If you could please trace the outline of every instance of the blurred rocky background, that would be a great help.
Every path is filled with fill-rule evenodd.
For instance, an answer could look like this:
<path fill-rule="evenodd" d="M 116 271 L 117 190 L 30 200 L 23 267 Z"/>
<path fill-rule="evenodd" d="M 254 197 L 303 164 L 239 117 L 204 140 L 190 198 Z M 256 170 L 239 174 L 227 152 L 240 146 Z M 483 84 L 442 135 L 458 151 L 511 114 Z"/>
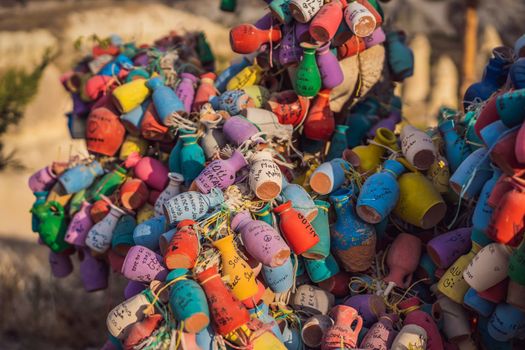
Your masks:
<path fill-rule="evenodd" d="M 238 23 L 257 20 L 264 12 L 266 4 L 260 0 L 240 0 L 236 14 L 224 13 L 219 10 L 219 0 L 167 0 L 163 1 L 93 0 L 0 0 L 0 93 L 14 85 L 5 84 L 5 77 L 10 74 L 27 79 L 25 94 L 32 98 L 26 106 L 24 96 L 17 92 L 21 105 L 20 122 L 15 126 L 6 126 L 6 115 L 0 115 L 0 140 L 3 144 L 3 156 L 12 155 L 13 162 L 6 169 L 0 169 L 0 314 L 0 349 L 96 349 L 103 343 L 105 336 L 105 317 L 111 306 L 121 299 L 119 282 L 115 276 L 108 290 L 87 295 L 83 291 L 77 273 L 61 281 L 54 281 L 47 265 L 47 250 L 36 245 L 36 236 L 31 232 L 29 210 L 34 198 L 26 186 L 29 174 L 55 160 L 66 160 L 70 154 L 85 153 L 82 142 L 70 141 L 64 114 L 72 107 L 69 98 L 59 82 L 60 74 L 69 68 L 74 60 L 85 53 L 89 45 L 76 52 L 73 44 L 80 38 L 87 43 L 92 33 L 102 37 L 118 32 L 126 40 L 134 39 L 138 42 L 149 42 L 173 30 L 204 30 L 222 67 L 231 59 L 227 27 Z M 404 100 L 403 112 L 405 117 L 417 124 L 431 124 L 439 106 L 458 107 L 465 75 L 463 64 L 464 38 L 467 5 L 477 6 L 477 28 L 474 33 L 477 40 L 474 63 L 466 68 L 471 71 L 469 79 L 479 79 L 492 48 L 502 44 L 511 45 L 525 30 L 525 1 L 506 0 L 490 1 L 467 1 L 393 0 L 383 5 L 390 27 L 405 30 L 414 52 L 416 61 L 415 75 L 397 88 Z M 53 62 L 39 67 L 46 52 L 57 55 Z"/>

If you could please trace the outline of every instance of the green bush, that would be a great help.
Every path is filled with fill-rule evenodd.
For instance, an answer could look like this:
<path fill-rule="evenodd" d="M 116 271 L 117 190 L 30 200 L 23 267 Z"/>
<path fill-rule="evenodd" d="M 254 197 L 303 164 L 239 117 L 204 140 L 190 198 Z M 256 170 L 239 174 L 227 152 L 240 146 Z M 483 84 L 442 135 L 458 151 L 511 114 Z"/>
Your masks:
<path fill-rule="evenodd" d="M 10 125 L 17 125 L 23 117 L 24 107 L 29 103 L 36 93 L 38 88 L 38 84 L 44 70 L 54 57 L 50 50 L 47 50 L 38 66 L 32 71 L 28 72 L 18 69 L 9 69 L 0 75 L 0 171 L 4 170 L 8 166 L 19 168 L 23 165 L 14 158 L 14 150 L 6 155 L 3 143 L 1 139 L 2 135 L 6 133 Z"/>

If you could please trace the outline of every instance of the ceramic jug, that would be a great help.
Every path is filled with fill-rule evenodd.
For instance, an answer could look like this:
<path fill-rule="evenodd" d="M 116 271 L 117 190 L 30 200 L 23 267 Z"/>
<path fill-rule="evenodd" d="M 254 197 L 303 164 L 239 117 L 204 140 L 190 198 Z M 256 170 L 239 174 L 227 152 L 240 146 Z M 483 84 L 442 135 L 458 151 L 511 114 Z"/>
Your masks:
<path fill-rule="evenodd" d="M 513 189 L 514 187 L 512 183 L 511 178 L 506 175 L 507 174 L 502 174 L 498 179 L 492 190 L 490 194 L 487 202 L 489 206 L 493 209 L 497 207 L 505 194 Z"/>
<path fill-rule="evenodd" d="M 390 350 L 403 350 L 407 349 L 418 350 L 423 350 L 427 348 L 427 335 L 425 330 L 419 326 L 413 324 L 409 324 L 404 326 L 403 327 L 393 341 Z"/>
<path fill-rule="evenodd" d="M 157 159 L 150 157 L 141 157 L 136 153 L 132 153 L 127 159 L 125 163 L 126 167 L 133 168 L 135 177 L 143 181 L 151 188 L 160 191 L 164 190 L 169 181 L 168 176 L 168 170 L 164 163 Z"/>
<path fill-rule="evenodd" d="M 38 231 L 40 239 L 54 252 L 58 253 L 62 252 L 70 247 L 68 243 L 64 240 L 67 228 L 66 219 L 63 206 L 59 203 L 55 201 L 50 201 L 37 206 L 31 210 L 38 220 Z"/>
<path fill-rule="evenodd" d="M 350 170 L 350 166 L 347 162 L 340 158 L 337 158 L 322 164 L 318 167 L 315 170 L 312 174 L 309 181 L 310 187 L 318 194 L 325 195 L 339 189 L 344 183 L 346 179 L 345 172 Z"/>
<path fill-rule="evenodd" d="M 360 191 L 357 201 L 356 211 L 360 218 L 369 223 L 376 224 L 387 218 L 390 213 L 394 208 L 399 198 L 399 186 L 397 182 L 397 177 L 400 176 L 405 169 L 403 165 L 395 160 L 386 160 L 382 171 L 367 178 Z"/>
<path fill-rule="evenodd" d="M 112 91 L 113 102 L 120 112 L 127 113 L 139 106 L 148 98 L 150 92 L 146 84 L 147 80 L 145 79 L 136 79 L 129 82 L 123 84 L 119 86 Z"/>
<path fill-rule="evenodd" d="M 184 192 L 176 196 L 165 202 L 164 207 L 165 215 L 171 225 L 176 222 L 188 219 L 193 220 L 197 220 L 205 215 L 210 210 L 221 204 L 224 200 L 222 191 L 218 189 L 214 189 L 208 194 L 204 194 L 192 191 Z"/>
<path fill-rule="evenodd" d="M 343 82 L 344 78 L 343 72 L 338 60 L 336 56 L 331 52 L 329 41 L 327 43 L 317 48 L 316 55 L 317 64 L 318 66 L 322 81 L 323 88 L 330 90 L 338 86 Z"/>
<path fill-rule="evenodd" d="M 438 310 L 443 316 L 443 332 L 451 342 L 459 342 L 469 338 L 471 333 L 471 329 L 468 314 L 461 304 L 455 302 L 441 294 L 437 293 L 438 300 L 434 306 L 435 309 L 438 304 Z"/>
<path fill-rule="evenodd" d="M 476 204 L 472 218 L 472 224 L 473 228 L 481 231 L 486 233 L 492 217 L 494 210 L 489 204 L 489 198 L 498 180 L 501 176 L 501 171 L 496 167 L 492 165 L 493 174 L 491 178 L 485 183 L 481 191 L 480 195 Z"/>
<path fill-rule="evenodd" d="M 133 237 L 133 232 L 137 224 L 137 223 L 134 217 L 130 215 L 125 215 L 120 218 L 114 230 L 112 239 L 111 243 L 111 247 L 114 252 L 122 256 L 125 256 L 131 246 L 135 245 Z"/>
<path fill-rule="evenodd" d="M 273 94 L 268 103 L 272 111 L 278 118 L 280 124 L 290 124 L 297 127 L 304 119 L 309 108 L 309 100 L 305 97 L 298 95 L 292 90 L 286 90 Z"/>
<path fill-rule="evenodd" d="M 462 162 L 458 168 L 452 175 L 450 179 L 450 185 L 456 194 L 461 194 L 463 197 L 468 199 L 477 197 L 486 181 L 490 178 L 491 174 L 490 162 L 487 156 L 487 148 L 480 148 L 472 153 Z"/>
<path fill-rule="evenodd" d="M 389 31 L 386 35 L 387 59 L 391 74 L 392 80 L 400 82 L 414 74 L 414 55 L 409 46 L 405 43 L 406 39 L 406 35 L 402 32 Z"/>
<path fill-rule="evenodd" d="M 522 236 L 522 231 L 524 226 L 523 219 L 523 207 L 521 204 L 525 195 L 523 182 L 520 178 L 513 177 L 511 181 L 514 188 L 511 190 L 505 193 L 495 208 L 486 232 L 489 237 L 496 242 L 502 243 L 516 247 L 520 243 Z"/>
<path fill-rule="evenodd" d="M 463 277 L 470 287 L 478 291 L 484 291 L 500 282 L 506 278 L 508 274 L 509 259 L 512 252 L 512 248 L 499 243 L 491 243 L 481 249 L 476 255 L 465 269 L 463 273 Z"/>
<path fill-rule="evenodd" d="M 276 293 L 283 293 L 287 291 L 292 288 L 294 279 L 294 267 L 291 258 L 287 258 L 281 266 L 271 267 L 267 265 L 263 265 L 262 270 L 262 274 L 266 283 L 271 290 Z"/>
<path fill-rule="evenodd" d="M 494 98 L 495 100 L 495 106 L 496 110 L 495 117 L 499 116 L 501 120 L 507 127 L 511 128 L 517 126 L 521 124 L 525 118 L 525 116 L 522 109 L 525 104 L 525 93 L 524 89 L 520 89 L 511 91 L 501 94 Z"/>
<path fill-rule="evenodd" d="M 242 301 L 255 295 L 258 291 L 258 287 L 255 278 L 255 274 L 246 261 L 241 258 L 237 251 L 233 241 L 234 235 L 229 235 L 225 237 L 213 242 L 213 246 L 218 249 L 221 255 L 222 267 L 222 274 L 225 276 L 229 276 L 229 285 L 232 291 L 233 295 Z"/>
<path fill-rule="evenodd" d="M 170 290 L 169 297 L 169 303 L 176 319 L 184 322 L 184 330 L 189 333 L 197 333 L 202 331 L 209 325 L 210 319 L 209 311 L 205 293 L 199 284 L 195 281 L 187 277 L 189 270 L 182 268 L 177 268 L 170 272 L 165 280 L 169 283 L 173 283 Z"/>
<path fill-rule="evenodd" d="M 374 105 L 370 105 L 363 103 L 357 105 L 348 116 L 345 123 L 349 128 L 347 132 L 347 143 L 349 148 L 353 148 L 361 144 L 363 139 L 372 127 L 377 118 L 376 114 L 378 110 L 378 107 Z"/>
<path fill-rule="evenodd" d="M 249 54 L 258 50 L 263 44 L 275 42 L 279 41 L 281 38 L 281 32 L 278 26 L 265 30 L 260 29 L 251 24 L 241 24 L 234 27 L 230 30 L 230 44 L 233 51 L 240 54 Z"/>
<path fill-rule="evenodd" d="M 490 58 L 488 63 L 484 69 L 481 81 L 472 84 L 466 91 L 464 97 L 464 106 L 478 98 L 483 101 L 486 100 L 503 85 L 508 73 L 508 66 L 512 59 L 511 60 L 512 53 L 505 54 L 506 49 L 496 48 L 493 51 L 494 57 Z"/>
<path fill-rule="evenodd" d="M 208 103 L 209 99 L 217 95 L 217 91 L 214 85 L 214 83 L 217 77 L 215 73 L 211 72 L 207 72 L 200 75 L 200 83 L 198 88 L 196 92 L 192 107 L 192 111 L 199 112 L 204 104 Z"/>
<path fill-rule="evenodd" d="M 122 123 L 126 129 L 128 133 L 135 136 L 139 136 L 141 132 L 140 128 L 145 114 L 150 102 L 151 101 L 147 100 L 141 104 L 130 111 L 121 115 L 120 119 Z"/>
<path fill-rule="evenodd" d="M 424 329 L 427 335 L 427 349 L 432 350 L 444 350 L 444 344 L 440 333 L 440 329 L 431 315 L 421 309 L 421 301 L 416 297 L 411 297 L 399 303 L 398 307 L 405 316 L 403 323 L 403 325 L 416 325 Z"/>
<path fill-rule="evenodd" d="M 483 246 L 475 236 L 485 235 L 476 231 L 472 231 L 472 246 L 470 251 L 456 260 L 447 270 L 440 279 L 437 286 L 438 291 L 447 297 L 457 303 L 462 303 L 464 296 L 470 287 L 463 278 L 463 272 L 467 266 L 481 248 Z"/>
<path fill-rule="evenodd" d="M 226 160 L 219 159 L 213 161 L 206 166 L 195 179 L 195 184 L 201 193 L 209 193 L 214 188 L 225 189 L 234 183 L 236 178 L 236 173 L 249 164 L 244 157 L 239 151 L 235 150 L 230 158 Z"/>
<path fill-rule="evenodd" d="M 395 314 L 385 314 L 380 316 L 379 321 L 373 325 L 371 327 L 368 331 L 363 339 L 360 344 L 360 349 L 373 350 L 386 350 L 390 349 L 392 343 L 398 332 L 394 329 L 393 324 L 398 318 Z"/>
<path fill-rule="evenodd" d="M 59 254 L 49 250 L 48 260 L 50 265 L 51 271 L 53 276 L 57 278 L 64 278 L 71 274 L 73 270 L 73 266 L 69 254 Z"/>
<path fill-rule="evenodd" d="M 445 143 L 445 154 L 452 172 L 456 171 L 459 166 L 468 156 L 471 152 L 469 146 L 465 143 L 464 139 L 460 137 L 454 128 L 454 120 L 447 120 L 439 124 L 439 129 L 443 136 Z"/>
<path fill-rule="evenodd" d="M 138 294 L 131 298 L 126 300 L 115 307 L 109 312 L 106 321 L 108 331 L 111 335 L 120 339 L 124 339 L 131 325 L 142 320 L 147 315 L 143 312 L 152 304 L 150 304 L 153 298 L 149 289 L 146 290 Z"/>
<path fill-rule="evenodd" d="M 155 77 L 148 80 L 146 85 L 152 92 L 152 100 L 159 117 L 162 124 L 166 126 L 170 125 L 173 122 L 169 119 L 173 118 L 173 115 L 179 112 L 184 112 L 185 108 L 184 104 L 173 90 L 169 87 L 164 85 L 164 81 L 159 77 Z"/>
<path fill-rule="evenodd" d="M 342 4 L 338 1 L 333 1 L 322 6 L 310 23 L 309 32 L 312 38 L 319 42 L 329 42 L 334 36 L 342 20 L 343 15 Z"/>
<path fill-rule="evenodd" d="M 102 195 L 109 196 L 111 195 L 123 184 L 126 179 L 127 170 L 119 165 L 115 165 L 115 169 L 101 177 L 95 184 L 89 187 L 86 192 L 85 197 L 88 201 L 95 201 L 100 200 Z"/>
<path fill-rule="evenodd" d="M 307 115 L 304 125 L 303 134 L 310 139 L 319 141 L 323 140 L 326 141 L 330 140 L 335 128 L 335 120 L 333 114 L 329 106 L 329 96 L 330 90 L 321 90 L 319 93 Z"/>
<path fill-rule="evenodd" d="M 491 149 L 490 154 L 490 158 L 494 164 L 498 166 L 502 171 L 510 176 L 514 175 L 519 176 L 525 173 L 525 165 L 522 164 L 517 160 L 515 152 L 516 145 L 518 141 L 517 136 L 518 138 L 519 131 L 517 131 L 506 133 L 498 137 L 497 141 Z"/>
<path fill-rule="evenodd" d="M 380 296 L 373 294 L 357 294 L 344 300 L 344 305 L 350 306 L 356 310 L 362 319 L 364 327 L 370 327 L 376 322 L 377 322 L 380 315 L 386 312 L 386 307 L 384 302 Z"/>
<path fill-rule="evenodd" d="M 462 255 L 467 253 L 471 248 L 471 239 L 470 241 L 471 232 L 471 228 L 458 228 L 458 229 L 445 233 L 439 235 L 429 241 L 426 246 L 427 251 L 430 257 L 437 267 L 445 269 L 449 267 Z"/>
<path fill-rule="evenodd" d="M 300 46 L 298 40 L 296 40 L 296 33 L 297 24 L 291 24 L 283 26 L 283 37 L 280 43 L 277 57 L 280 64 L 286 66 L 298 63 L 302 59 L 303 51 Z M 275 2 L 273 0 L 272 4 Z"/>
<path fill-rule="evenodd" d="M 126 213 L 123 210 L 112 204 L 110 204 L 110 210 L 108 214 L 103 219 L 92 226 L 88 233 L 86 237 L 85 243 L 89 248 L 98 253 L 104 253 L 110 248 L 113 231 L 115 228 L 120 217 Z"/>
<path fill-rule="evenodd" d="M 400 137 L 403 154 L 407 160 L 419 170 L 425 170 L 429 168 L 435 160 L 436 150 L 431 138 L 424 132 L 412 126 L 408 125 L 402 129 Z"/>
<path fill-rule="evenodd" d="M 253 85 L 249 86 L 246 86 L 241 89 L 245 92 L 245 93 L 251 97 L 254 102 L 255 108 L 261 108 L 268 105 L 267 104 L 267 103 L 270 97 L 270 92 L 266 87 L 259 85 Z"/>
<path fill-rule="evenodd" d="M 28 185 L 32 192 L 40 192 L 49 190 L 55 183 L 57 179 L 57 177 L 50 166 L 46 166 L 32 174 L 28 181 Z"/>
<path fill-rule="evenodd" d="M 263 207 L 258 210 L 256 210 L 252 212 L 255 218 L 255 219 L 266 222 L 267 223 L 271 226 L 274 226 L 275 220 L 272 212 L 270 203 L 265 203 Z"/>
<path fill-rule="evenodd" d="M 356 36 L 361 37 L 367 37 L 371 35 L 379 24 L 381 23 L 377 23 L 376 18 L 369 8 L 365 6 L 362 2 L 354 1 L 349 3 L 345 8 L 344 13 L 344 20 L 348 26 Z"/>
<path fill-rule="evenodd" d="M 214 328 L 219 334 L 224 336 L 236 329 L 245 324 L 251 319 L 247 309 L 243 305 L 224 283 L 221 279 L 216 265 L 196 274 L 197 280 L 200 284 L 205 292 L 208 303 L 209 310 L 212 318 Z"/>
<path fill-rule="evenodd" d="M 133 280 L 138 282 L 149 283 L 154 280 L 164 281 L 169 271 L 163 266 L 162 261 L 163 261 L 162 257 L 151 250 L 145 247 L 136 244 L 135 246 L 131 247 L 126 256 L 123 264 L 121 272 L 123 276 L 130 280 Z"/>
<path fill-rule="evenodd" d="M 508 275 L 511 280 L 520 285 L 525 285 L 525 274 L 522 273 L 525 269 L 525 241 L 522 241 L 518 248 L 511 254 L 509 261 Z"/>
<path fill-rule="evenodd" d="M 333 133 L 328 152 L 325 159 L 329 162 L 335 158 L 341 158 L 344 150 L 348 148 L 346 137 L 346 132 L 349 127 L 346 125 L 337 124 L 339 125 L 335 125 L 335 129 Z"/>
<path fill-rule="evenodd" d="M 130 328 L 127 334 L 126 339 L 122 342 L 124 349 L 132 349 L 137 346 L 142 342 L 153 334 L 159 327 L 161 322 L 164 320 L 163 315 L 159 314 L 151 314 L 153 315 L 148 315 L 142 320 L 133 324 Z"/>
<path fill-rule="evenodd" d="M 251 86 L 258 85 L 263 78 L 264 73 L 264 69 L 258 64 L 255 62 L 250 66 L 246 67 L 238 73 L 238 74 L 231 78 L 226 87 L 227 90 L 239 90 Z"/>
<path fill-rule="evenodd" d="M 318 213 L 314 220 L 311 223 L 315 231 L 319 237 L 319 242 L 307 251 L 310 256 L 315 256 L 319 259 L 325 258 L 329 256 L 330 250 L 330 234 L 329 219 L 328 215 L 330 206 L 330 203 L 322 200 L 315 200 L 314 203 L 318 209 Z"/>
<path fill-rule="evenodd" d="M 181 173 L 185 180 L 185 184 L 188 186 L 201 172 L 204 168 L 205 160 L 206 160 L 203 149 L 202 149 L 197 142 L 197 134 L 189 134 L 180 136 L 182 140 L 182 147 L 180 151 L 180 157 Z"/>
<path fill-rule="evenodd" d="M 78 192 L 91 186 L 97 177 L 102 175 L 103 171 L 102 167 L 98 161 L 94 161 L 90 163 L 78 165 L 67 170 L 58 178 L 58 182 L 62 185 L 66 193 L 70 194 Z"/>
<path fill-rule="evenodd" d="M 231 117 L 224 123 L 223 130 L 225 137 L 235 145 L 240 146 L 244 142 L 252 138 L 252 137 L 260 132 L 260 129 L 246 118 L 242 116 L 238 115 L 237 116 Z"/>
<path fill-rule="evenodd" d="M 133 237 L 135 244 L 143 246 L 155 251 L 157 251 L 159 247 L 159 241 L 160 237 L 166 230 L 167 225 L 166 222 L 166 218 L 163 216 L 155 216 L 139 223 L 134 229 L 133 233 Z"/>
<path fill-rule="evenodd" d="M 80 253 L 80 265 L 79 269 L 80 273 L 80 277 L 83 287 L 86 292 L 93 292 L 106 289 L 108 286 L 109 268 L 105 261 L 97 259 L 90 254 L 89 249 L 83 247 L 82 253 Z"/>
<path fill-rule="evenodd" d="M 354 272 L 365 271 L 370 267 L 375 254 L 376 236 L 374 226 L 363 221 L 356 215 L 351 198 L 353 194 L 353 190 L 343 188 L 331 194 L 330 199 L 335 209 L 337 220 L 331 231 L 331 244 L 342 263 L 345 270 Z"/>
<path fill-rule="evenodd" d="M 91 208 L 91 204 L 84 200 L 80 209 L 73 217 L 67 229 L 65 237 L 65 241 L 73 245 L 81 246 L 85 246 L 86 237 L 89 231 L 93 225 L 89 212 Z"/>
<path fill-rule="evenodd" d="M 363 320 L 362 319 L 354 308 L 344 305 L 337 305 L 330 312 L 330 316 L 334 321 L 334 323 L 323 335 L 322 349 L 340 349 L 341 347 L 348 348 L 353 348 L 357 346 L 358 336 L 363 324 Z"/>
<path fill-rule="evenodd" d="M 168 200 L 174 197 L 179 194 L 180 194 L 181 190 L 181 184 L 183 183 L 184 179 L 182 175 L 174 172 L 168 174 L 169 181 L 168 185 L 161 193 L 155 202 L 155 215 L 158 216 L 164 215 L 163 214 L 164 203 Z"/>
<path fill-rule="evenodd" d="M 156 141 L 161 141 L 170 140 L 173 138 L 169 132 L 168 134 L 169 128 L 160 122 L 159 123 L 160 118 L 153 103 L 150 103 L 146 110 L 140 126 L 141 130 L 141 135 L 145 140 Z"/>
<path fill-rule="evenodd" d="M 421 253 L 421 240 L 416 236 L 405 233 L 400 233 L 395 239 L 388 252 L 387 259 L 387 264 L 389 268 L 389 273 L 383 280 L 389 285 L 385 291 L 386 296 L 389 292 L 394 286 L 398 286 L 404 289 L 408 288 L 412 281 L 413 274 L 418 266 L 419 260 Z"/>
<path fill-rule="evenodd" d="M 358 156 L 359 160 L 358 168 L 361 173 L 369 174 L 375 171 L 379 166 L 381 164 L 382 158 L 388 149 L 393 150 L 389 152 L 400 150 L 397 144 L 397 138 L 393 132 L 385 128 L 377 129 L 376 134 L 372 141 L 367 145 L 360 145 L 351 149 Z"/>
<path fill-rule="evenodd" d="M 304 259 L 305 267 L 309 277 L 312 282 L 317 283 L 324 281 L 336 275 L 340 271 L 337 263 L 335 259 L 332 255 L 329 255 L 325 258 L 316 260 L 312 259 Z"/>
<path fill-rule="evenodd" d="M 190 73 L 181 73 L 180 76 L 181 80 L 177 87 L 175 91 L 176 94 L 184 105 L 184 109 L 187 113 L 191 112 L 191 108 L 193 104 L 195 96 L 195 86 L 197 82 L 197 77 Z"/>
<path fill-rule="evenodd" d="M 321 84 L 322 82 L 320 72 L 315 57 L 315 53 L 318 47 L 318 46 L 307 43 L 301 43 L 301 47 L 303 48 L 303 58 L 298 65 L 294 82 L 294 89 L 299 96 L 308 97 L 313 97 L 317 95 L 321 88 Z"/>
<path fill-rule="evenodd" d="M 525 326 L 525 313 L 510 305 L 505 303 L 502 303 L 497 306 L 495 311 L 489 319 L 487 329 L 491 337 L 501 342 L 510 340 L 516 337 L 521 332 Z"/>
<path fill-rule="evenodd" d="M 428 229 L 434 226 L 444 218 L 447 208 L 443 199 L 439 193 L 428 179 L 420 173 L 404 173 L 398 178 L 398 182 L 400 190 L 400 194 L 399 199 L 393 212 L 395 214 L 403 220 L 411 224 L 424 229 Z"/>
<path fill-rule="evenodd" d="M 326 315 L 333 307 L 335 300 L 332 294 L 317 287 L 305 284 L 303 284 L 297 288 L 290 301 L 291 305 L 296 309 L 303 310 L 311 314 L 317 314 Z"/>
<path fill-rule="evenodd" d="M 222 115 L 215 113 L 207 113 L 209 114 L 201 115 L 200 123 L 201 122 L 205 129 L 204 134 L 200 140 L 200 144 L 205 154 L 207 159 L 211 159 L 215 155 L 226 145 L 226 141 L 224 136 L 222 132 L 222 126 L 224 122 Z"/>
<path fill-rule="evenodd" d="M 244 246 L 249 254 L 258 261 L 267 266 L 274 267 L 280 266 L 286 262 L 290 255 L 290 249 L 286 244 L 277 231 L 271 226 L 265 222 L 251 219 L 249 212 L 243 211 L 234 216 L 231 222 L 231 226 L 234 231 L 240 232 Z"/>
<path fill-rule="evenodd" d="M 177 173 L 182 175 L 181 156 L 181 152 L 183 145 L 183 138 L 180 137 L 183 135 L 190 135 L 194 134 L 194 130 L 180 129 L 178 131 L 178 137 L 174 147 L 171 150 L 168 160 L 168 164 L 169 172 Z"/>
<path fill-rule="evenodd" d="M 133 211 L 141 207 L 145 204 L 148 199 L 149 195 L 149 191 L 147 186 L 142 180 L 134 178 L 130 178 L 124 182 L 120 188 L 119 192 L 119 196 L 120 202 L 123 208 Z"/>
<path fill-rule="evenodd" d="M 294 254 L 299 255 L 303 254 L 306 258 L 310 256 L 307 251 L 320 241 L 319 237 L 308 219 L 292 207 L 292 202 L 289 200 L 275 208 L 274 207 L 274 212 L 280 216 L 279 226 L 280 230 Z"/>
<path fill-rule="evenodd" d="M 250 169 L 248 181 L 251 189 L 256 195 L 260 199 L 264 201 L 270 201 L 277 197 L 281 191 L 282 187 L 282 174 L 280 169 L 274 161 L 271 153 L 266 151 L 260 151 L 253 155 L 250 160 Z"/>
<path fill-rule="evenodd" d="M 464 297 L 463 304 L 468 308 L 474 311 L 484 317 L 489 317 L 493 312 L 496 306 L 495 304 L 487 300 L 482 298 L 473 288 L 469 288 L 467 292 Z"/>
<path fill-rule="evenodd" d="M 284 176 L 283 177 L 282 189 L 281 196 L 283 197 L 283 201 L 292 201 L 292 207 L 297 210 L 311 222 L 317 216 L 318 210 L 313 200 L 306 190 L 301 186 L 296 184 L 292 184 L 288 182 Z"/>
<path fill-rule="evenodd" d="M 307 23 L 319 12 L 322 7 L 324 3 L 322 0 L 291 0 L 289 4 L 289 8 L 292 16 L 295 20 L 301 23 Z"/>
<path fill-rule="evenodd" d="M 216 83 L 215 81 L 215 86 L 220 92 L 224 92 L 226 88 L 226 85 L 231 78 L 237 74 L 244 68 L 248 66 L 252 63 L 250 58 L 246 56 L 243 56 L 240 61 L 232 63 L 229 67 L 224 70 L 217 78 Z"/>
<path fill-rule="evenodd" d="M 190 269 L 194 267 L 200 251 L 200 246 L 199 237 L 193 227 L 196 223 L 191 220 L 182 220 L 177 226 L 176 230 L 170 238 L 169 240 L 169 244 L 165 250 L 164 257 L 164 262 L 167 268 L 171 270 L 174 269 Z"/>
<path fill-rule="evenodd" d="M 334 323 L 332 319 L 327 315 L 314 315 L 307 319 L 304 323 L 301 332 L 301 337 L 304 344 L 310 348 L 318 348 L 322 345 L 324 345 L 323 342 L 324 337 L 328 330 L 332 327 Z"/>
<path fill-rule="evenodd" d="M 37 216 L 35 215 L 34 211 L 36 207 L 45 203 L 48 193 L 47 191 L 41 191 L 37 192 L 32 193 L 35 195 L 36 199 L 32 206 L 32 208 L 30 211 L 32 216 L 31 221 L 32 231 L 34 232 L 38 232 L 39 226 L 39 220 Z M 69 226 L 68 229 L 69 231 Z"/>

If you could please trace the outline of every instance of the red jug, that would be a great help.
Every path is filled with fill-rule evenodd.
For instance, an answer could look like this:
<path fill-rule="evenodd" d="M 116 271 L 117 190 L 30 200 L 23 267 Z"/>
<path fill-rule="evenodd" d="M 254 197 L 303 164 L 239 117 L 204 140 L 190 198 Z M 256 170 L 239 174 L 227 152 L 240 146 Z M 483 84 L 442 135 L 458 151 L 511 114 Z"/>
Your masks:
<path fill-rule="evenodd" d="M 309 108 L 309 100 L 305 97 L 299 96 L 292 90 L 287 90 L 275 94 L 271 97 L 268 103 L 273 113 L 278 116 L 279 123 L 284 124 L 289 124 L 296 126 L 302 122 Z"/>
<path fill-rule="evenodd" d="M 171 239 L 164 258 L 165 265 L 170 270 L 178 268 L 192 269 L 195 265 L 199 253 L 200 247 L 198 235 L 192 227 L 197 223 L 192 220 L 182 220 L 177 226 L 177 231 Z"/>
<path fill-rule="evenodd" d="M 510 245 L 516 247 L 522 239 L 525 226 L 523 219 L 525 215 L 525 206 L 522 204 L 525 203 L 525 180 L 514 177 L 510 180 L 514 188 L 503 195 L 493 212 L 490 223 L 487 230 L 487 235 L 496 242 Z"/>
<path fill-rule="evenodd" d="M 274 212 L 279 215 L 280 218 L 279 225 L 281 233 L 285 238 L 293 252 L 298 255 L 302 254 L 306 257 L 314 258 L 314 256 L 310 256 L 305 252 L 318 243 L 320 239 L 310 222 L 298 211 L 292 208 L 292 201 L 288 201 L 285 203 L 280 205 L 274 209 Z"/>
<path fill-rule="evenodd" d="M 118 116 L 112 111 L 106 108 L 98 108 L 93 110 L 92 110 L 87 119 L 86 136 L 86 143 L 88 151 L 108 156 L 114 156 L 117 152 L 122 144 L 123 143 L 126 131 Z"/>
<path fill-rule="evenodd" d="M 349 39 L 337 48 L 337 55 L 339 60 L 356 55 L 357 54 L 366 50 L 366 44 L 364 39 L 353 34 Z"/>
<path fill-rule="evenodd" d="M 309 112 L 304 124 L 304 135 L 311 140 L 322 141 L 328 141 L 330 140 L 335 128 L 335 119 L 329 105 L 330 90 L 326 89 L 319 92 Z"/>
<path fill-rule="evenodd" d="M 332 2 L 325 4 L 314 17 L 310 24 L 309 31 L 312 38 L 319 42 L 328 42 L 333 38 L 343 18 L 343 13 L 342 4 L 338 1 L 332 1 Z"/>
<path fill-rule="evenodd" d="M 221 279 L 217 266 L 213 266 L 197 274 L 196 278 L 201 285 L 206 295 L 214 328 L 220 335 L 224 336 L 250 321 L 250 316 L 248 311 L 238 299 L 231 292 Z"/>
<path fill-rule="evenodd" d="M 249 54 L 256 51 L 264 44 L 270 42 L 278 42 L 281 38 L 281 31 L 278 27 L 274 27 L 267 30 L 258 29 L 258 28 L 251 24 L 241 24 L 230 30 L 230 43 L 233 51 L 240 54 Z"/>
<path fill-rule="evenodd" d="M 525 165 L 519 163 L 516 157 L 515 149 L 518 141 L 518 137 L 519 131 L 518 130 L 506 135 L 500 139 L 493 147 L 490 153 L 490 157 L 493 163 L 497 165 L 502 171 L 508 175 L 513 176 L 521 176 L 525 171 Z M 520 140 L 520 144 L 524 142 L 523 140 Z"/>

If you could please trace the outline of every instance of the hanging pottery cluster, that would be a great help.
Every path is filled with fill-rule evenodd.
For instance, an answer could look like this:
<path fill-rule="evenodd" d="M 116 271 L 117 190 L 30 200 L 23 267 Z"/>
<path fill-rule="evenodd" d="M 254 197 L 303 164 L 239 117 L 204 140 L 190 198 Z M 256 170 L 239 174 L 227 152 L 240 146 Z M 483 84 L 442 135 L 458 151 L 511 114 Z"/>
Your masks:
<path fill-rule="evenodd" d="M 107 288 L 110 270 L 129 282 L 105 320 L 109 334 L 104 349 L 160 348 L 191 349 L 391 349 L 508 348 L 525 334 L 525 260 L 524 225 L 525 151 L 522 147 L 522 125 L 525 118 L 525 90 L 521 68 L 524 40 L 518 40 L 515 49 L 497 48 L 486 69 L 483 80 L 467 89 L 465 113 L 441 108 L 438 127 L 423 130 L 402 122 L 402 102 L 393 92 L 393 86 L 413 73 L 413 58 L 401 32 L 384 31 L 382 7 L 375 1 L 272 0 L 268 14 L 255 23 L 236 26 L 230 32 L 232 50 L 244 56 L 216 76 L 213 55 L 202 33 L 171 34 L 148 46 L 125 43 L 115 35 L 95 46 L 90 54 L 61 80 L 71 94 L 74 110 L 68 115 L 72 138 L 84 138 L 89 156 L 51 164 L 33 174 L 28 183 L 36 198 L 32 210 L 32 228 L 50 251 L 49 260 L 54 277 L 63 278 L 73 272 L 72 257 L 79 256 L 81 281 L 89 293 Z M 234 12 L 236 1 L 221 1 L 221 9 Z"/>

